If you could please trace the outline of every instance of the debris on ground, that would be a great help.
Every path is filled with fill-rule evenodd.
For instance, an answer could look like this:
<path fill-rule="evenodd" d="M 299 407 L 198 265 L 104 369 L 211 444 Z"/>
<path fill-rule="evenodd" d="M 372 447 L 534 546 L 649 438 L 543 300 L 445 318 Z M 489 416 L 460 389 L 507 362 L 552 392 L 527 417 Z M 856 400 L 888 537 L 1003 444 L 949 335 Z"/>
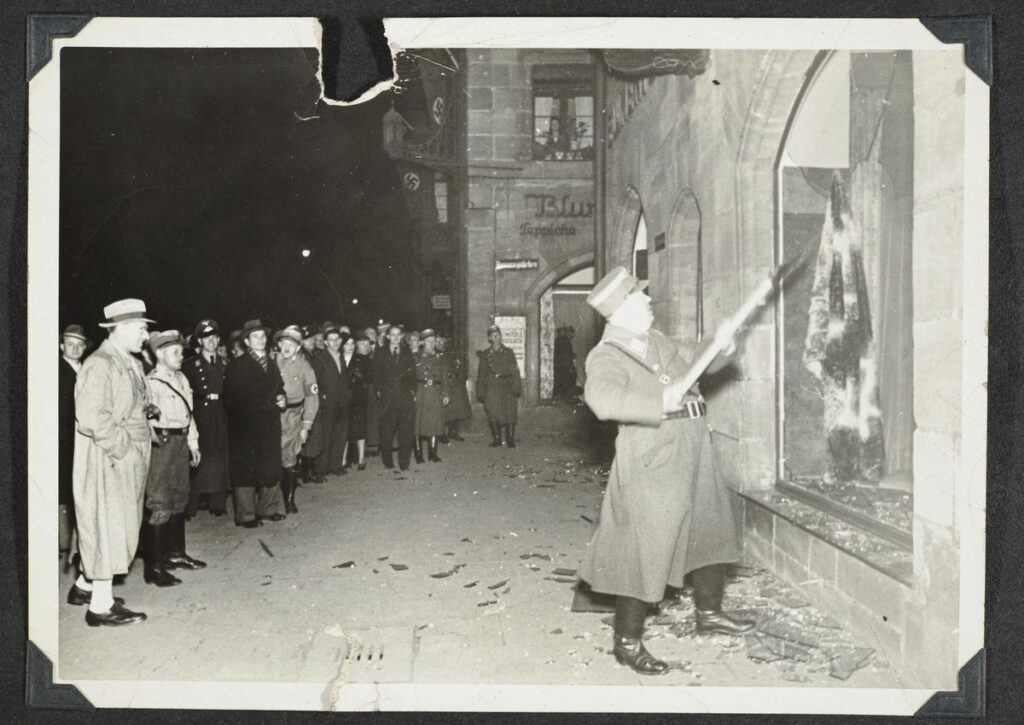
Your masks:
<path fill-rule="evenodd" d="M 393 563 L 389 565 L 393 570 L 398 571 L 404 571 L 409 569 L 408 565 L 401 564 L 397 564 Z"/>
<path fill-rule="evenodd" d="M 550 573 L 557 576 L 567 576 L 574 577 L 577 573 L 577 569 L 557 568 Z"/>
<path fill-rule="evenodd" d="M 272 551 L 262 539 L 258 539 L 258 542 L 266 554 L 271 557 L 275 557 Z"/>
<path fill-rule="evenodd" d="M 430 575 L 431 578 L 439 579 L 448 577 L 458 572 L 458 571 L 466 566 L 465 564 L 456 564 L 455 566 L 448 570 Z"/>
<path fill-rule="evenodd" d="M 336 569 L 344 569 L 351 568 L 355 566 L 355 562 L 351 560 L 335 565 L 331 568 Z"/>
<path fill-rule="evenodd" d="M 479 582 L 477 581 L 473 581 L 463 585 L 463 588 L 471 588 L 476 586 Z"/>
<path fill-rule="evenodd" d="M 492 585 L 488 585 L 487 589 L 496 590 L 508 584 L 508 580 L 504 580 Z"/>

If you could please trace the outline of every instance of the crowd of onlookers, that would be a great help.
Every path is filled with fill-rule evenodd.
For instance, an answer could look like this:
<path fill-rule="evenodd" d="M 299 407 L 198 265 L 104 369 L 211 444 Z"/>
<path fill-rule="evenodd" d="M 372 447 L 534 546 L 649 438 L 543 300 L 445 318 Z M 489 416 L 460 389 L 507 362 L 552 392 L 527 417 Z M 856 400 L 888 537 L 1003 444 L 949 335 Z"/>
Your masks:
<path fill-rule="evenodd" d="M 88 356 L 91 340 L 81 325 L 69 325 L 61 335 L 60 397 L 61 403 L 60 468 L 61 546 L 77 559 L 81 574 L 67 597 L 70 604 L 90 604 L 86 622 L 93 626 L 126 624 L 146 618 L 109 594 L 112 576 L 126 573 L 140 543 L 146 582 L 164 587 L 181 583 L 173 571 L 205 568 L 206 564 L 185 552 L 185 522 L 203 508 L 215 516 L 225 515 L 230 492 L 235 525 L 251 529 L 298 512 L 295 489 L 301 484 L 323 484 L 328 478 L 366 469 L 367 457 L 378 456 L 387 469 L 407 470 L 412 462 L 440 462 L 439 446 L 462 440 L 460 425 L 472 416 L 465 354 L 449 348 L 449 339 L 431 329 L 417 331 L 386 323 L 354 331 L 344 324 L 290 325 L 275 331 L 252 319 L 225 337 L 214 319 L 202 319 L 186 337 L 176 330 L 152 330 L 143 301 L 130 299 L 113 303 L 104 309 L 109 336 Z M 488 329 L 489 348 L 480 351 L 475 391 L 487 414 L 492 446 L 513 446 L 521 381 L 514 353 L 502 344 L 500 328 Z"/>

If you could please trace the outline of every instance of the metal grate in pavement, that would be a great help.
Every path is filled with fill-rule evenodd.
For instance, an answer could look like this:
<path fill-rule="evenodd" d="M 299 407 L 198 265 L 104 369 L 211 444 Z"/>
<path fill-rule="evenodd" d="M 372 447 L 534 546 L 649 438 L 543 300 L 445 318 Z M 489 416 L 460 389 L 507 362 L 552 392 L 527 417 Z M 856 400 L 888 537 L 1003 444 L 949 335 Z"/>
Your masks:
<path fill-rule="evenodd" d="M 349 682 L 374 683 L 385 683 L 408 682 L 412 681 L 415 632 L 412 626 L 363 629 L 345 631 L 349 649 L 342 669 L 346 672 L 345 680 Z"/>

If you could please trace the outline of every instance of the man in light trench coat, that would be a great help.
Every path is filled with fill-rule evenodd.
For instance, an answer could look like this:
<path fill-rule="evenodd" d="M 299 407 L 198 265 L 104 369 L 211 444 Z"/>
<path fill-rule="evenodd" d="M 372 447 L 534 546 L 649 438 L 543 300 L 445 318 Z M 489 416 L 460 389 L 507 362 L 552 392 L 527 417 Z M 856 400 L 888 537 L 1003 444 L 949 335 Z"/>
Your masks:
<path fill-rule="evenodd" d="M 580 576 L 594 591 L 617 596 L 614 623 L 614 654 L 618 662 L 642 674 L 663 674 L 669 666 L 649 653 L 641 640 L 649 604 L 662 600 L 667 586 L 682 588 L 684 576 L 690 572 L 696 606 L 697 632 L 736 635 L 752 630 L 755 623 L 731 617 L 721 610 L 727 565 L 740 559 L 730 496 L 716 469 L 704 402 L 696 385 L 684 391 L 677 381 L 701 351 L 673 340 L 651 328 L 653 317 L 645 283 L 617 266 L 597 284 L 586 300 L 608 320 L 600 343 L 588 354 L 584 398 L 599 419 L 619 422 L 615 457 L 597 528 L 580 568 Z M 710 373 L 724 366 L 736 347 L 723 327 L 723 352 L 708 369 Z"/>
<path fill-rule="evenodd" d="M 127 573 L 136 551 L 143 511 L 145 486 L 151 451 L 151 430 L 147 420 L 148 394 L 142 366 L 131 354 L 140 352 L 147 339 L 146 305 L 139 299 L 124 299 L 104 307 L 106 321 L 100 325 L 110 329 L 110 335 L 84 363 L 75 386 L 76 429 L 73 474 L 74 499 L 78 526 L 81 574 L 69 593 L 68 602 L 76 605 L 89 604 L 85 619 L 89 626 L 117 626 L 143 621 L 147 615 L 124 608 L 123 599 L 112 597 L 113 576 Z"/>

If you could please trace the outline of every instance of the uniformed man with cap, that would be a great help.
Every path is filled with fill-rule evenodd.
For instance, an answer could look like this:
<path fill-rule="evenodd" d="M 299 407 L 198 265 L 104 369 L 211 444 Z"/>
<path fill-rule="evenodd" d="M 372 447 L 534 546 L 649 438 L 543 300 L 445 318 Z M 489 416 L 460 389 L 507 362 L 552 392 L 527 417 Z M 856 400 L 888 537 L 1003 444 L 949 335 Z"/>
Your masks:
<path fill-rule="evenodd" d="M 145 505 L 147 513 L 143 526 L 144 580 L 159 587 L 174 586 L 182 581 L 167 571 L 175 568 L 196 569 L 204 568 L 206 564 L 188 555 L 185 549 L 185 511 L 190 493 L 189 464 L 194 467 L 200 464 L 199 434 L 193 413 L 193 394 L 187 379 L 181 371 L 185 341 L 177 330 L 166 330 L 152 337 L 148 343 L 157 362 L 146 378 L 152 404 L 159 410 L 159 415 L 150 420 L 153 433 L 153 446 L 146 484 Z"/>
<path fill-rule="evenodd" d="M 513 351 L 502 343 L 502 334 L 498 325 L 491 325 L 487 331 L 489 347 L 477 353 L 479 359 L 476 392 L 478 400 L 483 403 L 487 414 L 492 438 L 491 447 L 502 446 L 502 432 L 505 432 L 505 441 L 508 448 L 516 448 L 515 433 L 518 416 L 518 399 L 521 395 L 522 386 L 519 368 Z"/>
<path fill-rule="evenodd" d="M 110 335 L 83 364 L 75 386 L 76 433 L 74 450 L 73 483 L 78 532 L 81 573 L 68 595 L 68 602 L 76 605 L 89 604 L 85 622 L 91 626 L 117 626 L 143 621 L 147 615 L 124 608 L 124 601 L 112 595 L 113 576 L 127 573 L 136 552 L 143 510 L 146 477 L 151 453 L 151 430 L 146 416 L 152 410 L 141 363 L 133 356 L 141 351 L 147 339 L 148 320 L 144 301 L 136 299 L 123 299 L 104 308 L 106 319 L 100 326 L 110 329 Z"/>
<path fill-rule="evenodd" d="M 578 574 L 595 591 L 617 596 L 614 624 L 614 654 L 617 660 L 642 674 L 661 674 L 668 670 L 667 664 L 649 653 L 641 640 L 649 604 L 662 600 L 667 586 L 682 588 L 684 575 L 690 574 L 696 605 L 696 632 L 736 635 L 752 630 L 754 623 L 728 616 L 721 609 L 727 565 L 740 557 L 730 494 L 716 469 L 710 431 L 705 421 L 705 403 L 696 384 L 690 390 L 682 390 L 678 381 L 701 352 L 697 345 L 681 344 L 651 328 L 654 319 L 645 284 L 618 266 L 599 281 L 586 300 L 608 320 L 601 341 L 587 356 L 584 398 L 598 419 L 619 422 L 615 456 L 597 527 Z M 715 337 L 723 352 L 707 370 L 711 373 L 727 364 L 735 347 L 724 325 Z"/>
<path fill-rule="evenodd" d="M 75 523 L 73 490 L 73 477 L 75 422 L 75 385 L 78 374 L 82 367 L 82 359 L 88 348 L 89 340 L 82 325 L 72 324 L 66 327 L 60 337 L 59 347 L 61 354 L 58 377 L 59 420 L 58 439 L 59 468 L 58 472 L 59 548 L 70 552 L 69 559 L 74 556 L 73 545 Z"/>
<path fill-rule="evenodd" d="M 297 484 L 297 464 L 299 454 L 308 438 L 319 408 L 319 394 L 317 380 L 311 365 L 300 352 L 303 340 L 301 330 L 296 326 L 290 326 L 275 333 L 274 339 L 279 351 L 277 362 L 283 382 L 286 404 L 281 413 L 281 432 L 282 476 L 280 484 L 287 513 L 298 513 L 295 501 L 295 491 Z"/>
<path fill-rule="evenodd" d="M 190 495 L 185 517 L 195 516 L 202 496 L 207 496 L 210 514 L 221 516 L 226 513 L 226 497 L 230 486 L 228 476 L 228 422 L 222 399 L 224 382 L 227 365 L 218 352 L 220 341 L 219 328 L 216 320 L 204 319 L 197 324 L 194 335 L 199 345 L 198 354 L 183 366 L 183 371 L 193 391 L 195 421 L 202 443 L 202 461 L 192 470 Z"/>
<path fill-rule="evenodd" d="M 311 482 L 321 484 L 325 482 L 326 478 L 315 470 L 314 461 L 323 449 L 322 428 L 314 419 L 314 424 L 303 445 L 298 459 L 297 482 L 302 483 Z M 299 326 L 303 339 L 301 348 L 298 353 L 310 364 L 316 374 L 315 360 L 323 351 L 323 335 L 312 325 Z M 318 409 L 317 418 L 320 414 Z"/>
<path fill-rule="evenodd" d="M 263 520 L 280 521 L 286 517 L 279 510 L 279 483 L 281 471 L 281 411 L 285 406 L 284 386 L 277 364 L 267 353 L 267 328 L 257 319 L 247 321 L 243 327 L 242 338 L 249 349 L 246 354 L 236 358 L 229 364 L 224 384 L 224 400 L 229 422 L 229 472 L 233 493 L 236 525 L 248 528 L 261 527 Z"/>

